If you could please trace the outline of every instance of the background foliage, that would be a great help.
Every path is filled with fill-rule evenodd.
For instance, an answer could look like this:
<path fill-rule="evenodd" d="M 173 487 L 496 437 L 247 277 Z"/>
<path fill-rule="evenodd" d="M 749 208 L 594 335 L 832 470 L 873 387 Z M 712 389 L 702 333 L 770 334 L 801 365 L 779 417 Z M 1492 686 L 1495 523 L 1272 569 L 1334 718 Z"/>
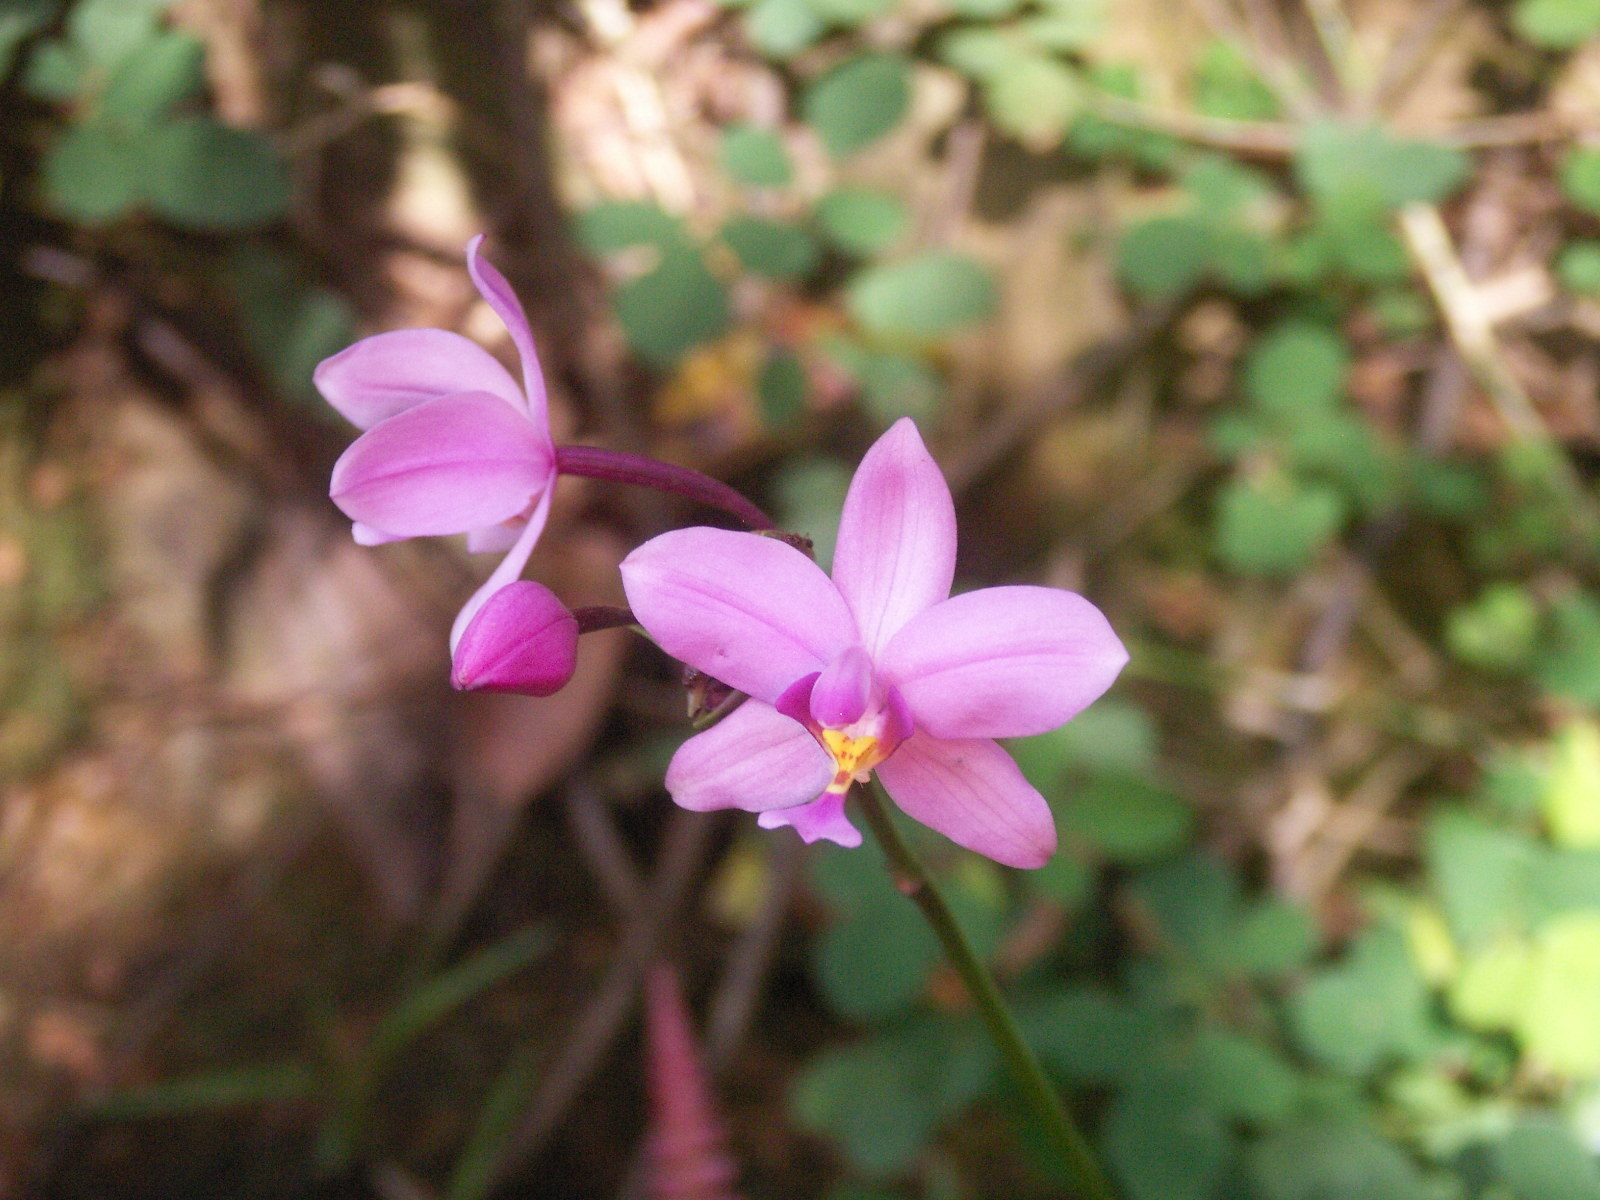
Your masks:
<path fill-rule="evenodd" d="M 562 423 L 582 437 L 665 454 L 731 478 L 816 542 L 823 563 L 854 459 L 887 422 L 915 416 L 956 488 L 964 532 L 959 587 L 1026 579 L 1082 589 L 1108 611 L 1134 658 L 1112 695 L 1063 730 L 1011 747 L 1056 811 L 1063 851 L 1041 872 L 1010 873 L 910 827 L 1130 1200 L 1593 1200 L 1600 1197 L 1600 403 L 1600 6 L 1589 0 L 1161 4 L 1151 0 L 772 0 L 559 5 L 182 0 L 0 0 L 0 243 L 5 250 L 0 462 L 0 1079 L 0 1191 L 57 1195 L 484 1195 L 506 1180 L 535 1195 L 637 1194 L 638 1049 L 626 1019 L 641 965 L 663 952 L 689 969 L 748 1195 L 864 1200 L 1061 1194 L 1061 1170 L 1023 1126 L 963 992 L 875 854 L 756 835 L 750 820 L 670 817 L 658 775 L 683 730 L 679 687 L 658 657 L 600 638 L 560 700 L 448 697 L 441 633 L 468 582 L 459 547 L 353 551 L 321 491 L 347 437 L 308 384 L 313 365 L 364 330 L 434 323 L 493 340 L 461 277 L 460 246 L 481 228 L 531 306 Z M 575 491 L 534 570 L 575 600 L 612 598 L 618 554 L 685 512 Z"/>

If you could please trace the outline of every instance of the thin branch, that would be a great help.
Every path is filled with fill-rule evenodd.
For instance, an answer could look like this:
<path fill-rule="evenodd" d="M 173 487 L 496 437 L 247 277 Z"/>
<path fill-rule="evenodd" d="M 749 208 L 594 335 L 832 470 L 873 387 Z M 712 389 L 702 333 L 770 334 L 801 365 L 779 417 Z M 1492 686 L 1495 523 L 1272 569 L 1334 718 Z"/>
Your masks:
<path fill-rule="evenodd" d="M 1466 6 L 1467 0 L 1428 0 L 1427 5 L 1406 30 L 1380 66 L 1368 103 L 1370 111 L 1388 113 L 1414 84 L 1438 40 L 1454 19 Z"/>

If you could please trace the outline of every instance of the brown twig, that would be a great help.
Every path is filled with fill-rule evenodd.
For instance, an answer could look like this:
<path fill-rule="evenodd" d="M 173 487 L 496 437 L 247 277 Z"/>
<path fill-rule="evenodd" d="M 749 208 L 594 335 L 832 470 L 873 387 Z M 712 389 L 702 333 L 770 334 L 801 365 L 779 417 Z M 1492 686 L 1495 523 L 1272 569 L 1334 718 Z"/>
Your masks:
<path fill-rule="evenodd" d="M 1405 31 L 1380 66 L 1375 83 L 1365 103 L 1370 112 L 1387 112 L 1400 100 L 1415 81 L 1437 41 L 1453 19 L 1465 8 L 1467 0 L 1428 0 L 1426 6 Z"/>

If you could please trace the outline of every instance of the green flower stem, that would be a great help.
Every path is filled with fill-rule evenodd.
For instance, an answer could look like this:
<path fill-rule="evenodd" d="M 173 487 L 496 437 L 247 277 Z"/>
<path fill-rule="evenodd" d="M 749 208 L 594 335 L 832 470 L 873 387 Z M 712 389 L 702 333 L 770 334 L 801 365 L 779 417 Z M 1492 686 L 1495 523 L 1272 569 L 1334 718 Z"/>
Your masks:
<path fill-rule="evenodd" d="M 1115 1194 L 1088 1141 L 1066 1109 L 1056 1089 L 1046 1077 L 1036 1055 L 1024 1039 L 990 972 L 976 952 L 918 858 L 900 837 L 889 817 L 880 783 L 875 778 L 859 792 L 862 811 L 889 864 L 896 887 L 919 907 L 976 1003 L 989 1036 L 1000 1051 L 1035 1116 L 1064 1157 L 1081 1196 L 1089 1200 L 1115 1200 Z"/>

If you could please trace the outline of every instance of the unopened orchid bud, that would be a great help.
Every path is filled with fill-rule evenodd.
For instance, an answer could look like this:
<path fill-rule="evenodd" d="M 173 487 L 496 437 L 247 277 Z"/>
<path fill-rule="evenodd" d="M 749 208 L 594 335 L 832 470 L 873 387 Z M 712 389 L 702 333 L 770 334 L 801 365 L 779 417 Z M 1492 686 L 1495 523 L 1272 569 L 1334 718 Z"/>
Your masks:
<path fill-rule="evenodd" d="M 549 589 L 532 581 L 513 581 L 493 593 L 483 604 L 462 633 L 453 657 L 452 684 L 458 689 L 547 696 L 561 689 L 571 678 L 575 668 L 579 627 L 577 619 Z"/>

